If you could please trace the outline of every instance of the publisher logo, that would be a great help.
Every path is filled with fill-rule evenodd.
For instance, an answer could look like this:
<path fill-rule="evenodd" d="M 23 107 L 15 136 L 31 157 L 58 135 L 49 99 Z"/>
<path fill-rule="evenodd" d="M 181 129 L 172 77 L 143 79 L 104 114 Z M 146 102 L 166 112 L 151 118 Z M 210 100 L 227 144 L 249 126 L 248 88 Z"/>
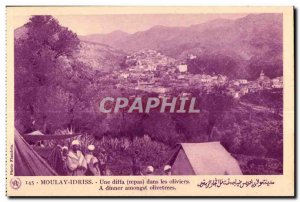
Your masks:
<path fill-rule="evenodd" d="M 21 184 L 21 180 L 18 178 L 12 178 L 10 182 L 11 187 L 16 190 L 20 188 L 22 183 Z"/>

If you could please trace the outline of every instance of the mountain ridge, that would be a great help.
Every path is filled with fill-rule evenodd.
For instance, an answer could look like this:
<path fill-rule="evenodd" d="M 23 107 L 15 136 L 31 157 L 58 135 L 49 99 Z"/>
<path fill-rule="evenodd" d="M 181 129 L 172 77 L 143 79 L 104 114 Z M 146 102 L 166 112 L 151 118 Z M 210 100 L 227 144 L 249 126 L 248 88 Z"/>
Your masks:
<path fill-rule="evenodd" d="M 235 20 L 223 19 L 221 18 L 199 24 L 195 24 L 187 27 L 171 27 L 158 25 L 150 28 L 144 31 L 141 31 L 130 34 L 122 32 L 124 34 L 119 34 L 116 38 L 112 39 L 115 34 L 113 32 L 106 35 L 100 34 L 98 36 L 98 42 L 106 44 L 119 49 L 122 49 L 126 52 L 134 52 L 143 49 L 154 49 L 173 56 L 179 56 L 172 52 L 175 46 L 185 45 L 189 45 L 197 43 L 203 44 L 207 46 L 214 45 L 217 49 L 219 44 L 227 45 L 236 41 L 243 41 L 245 37 L 247 39 L 257 33 L 262 34 L 263 31 L 266 34 L 270 33 L 277 34 L 276 39 L 280 40 L 282 37 L 279 33 L 275 33 L 282 27 L 280 26 L 276 27 L 276 24 L 282 25 L 282 19 L 280 19 L 279 14 L 251 14 Z M 89 40 L 89 36 L 80 36 L 80 38 L 89 41 L 97 42 L 96 39 Z M 266 25 L 270 30 L 264 29 Z"/>
<path fill-rule="evenodd" d="M 132 34 L 128 34 L 111 41 L 106 39 L 101 41 L 117 49 L 121 49 L 128 54 L 145 49 L 152 49 L 158 51 L 167 56 L 173 57 L 180 60 L 186 60 L 190 54 L 199 56 L 199 62 L 192 63 L 197 67 L 192 67 L 194 73 L 204 73 L 196 69 L 204 69 L 200 66 L 207 66 L 205 73 L 214 73 L 209 70 L 212 66 L 220 66 L 216 69 L 226 68 L 226 64 L 232 64 L 236 66 L 229 74 L 234 77 L 252 79 L 257 78 L 262 70 L 270 77 L 282 76 L 283 71 L 282 64 L 282 14 L 252 14 L 233 20 L 221 19 L 217 19 L 207 22 L 186 27 L 178 27 L 156 26 L 150 28 L 144 31 L 140 31 Z"/>
<path fill-rule="evenodd" d="M 209 74 L 226 72 L 228 77 L 239 78 L 253 79 L 258 77 L 260 72 L 264 70 L 265 74 L 272 78 L 283 75 L 282 47 L 282 14 L 251 14 L 234 20 L 230 19 L 216 19 L 206 22 L 185 27 L 171 27 L 159 25 L 150 28 L 144 31 L 141 31 L 130 34 L 120 30 L 117 30 L 107 34 L 96 34 L 85 36 L 78 36 L 84 45 L 80 56 L 82 60 L 99 61 L 97 62 L 91 62 L 96 69 L 97 64 L 100 68 L 111 69 L 107 66 L 112 63 L 116 68 L 124 56 L 129 55 L 140 50 L 151 49 L 159 52 L 167 56 L 175 58 L 181 61 L 186 62 L 190 65 L 188 69 L 195 73 L 204 73 Z M 24 35 L 24 29 L 21 27 L 15 30 L 15 39 Z M 198 57 L 192 62 L 188 61 L 190 55 L 194 55 Z M 103 60 L 105 65 L 102 64 Z"/>

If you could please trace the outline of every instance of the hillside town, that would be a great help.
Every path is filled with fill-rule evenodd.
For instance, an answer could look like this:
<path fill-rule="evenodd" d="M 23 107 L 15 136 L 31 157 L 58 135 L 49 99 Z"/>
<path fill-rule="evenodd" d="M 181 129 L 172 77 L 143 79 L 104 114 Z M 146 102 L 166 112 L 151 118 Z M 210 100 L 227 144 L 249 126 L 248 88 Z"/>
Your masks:
<path fill-rule="evenodd" d="M 112 74 L 106 75 L 107 78 L 116 78 L 115 86 L 118 88 L 123 88 L 152 93 L 156 93 L 160 96 L 166 96 L 175 89 L 180 90 L 182 94 L 188 94 L 190 89 L 199 89 L 207 93 L 211 93 L 217 87 L 222 88 L 224 93 L 238 99 L 247 94 L 257 92 L 262 90 L 281 89 L 283 88 L 283 77 L 277 77 L 272 79 L 265 75 L 264 71 L 261 71 L 259 77 L 255 80 L 238 79 L 230 80 L 227 76 L 219 74 L 207 75 L 209 74 L 193 74 L 188 72 L 188 66 L 185 61 L 180 61 L 164 55 L 154 50 L 144 50 L 125 57 L 125 68 L 113 71 Z M 189 61 L 198 58 L 194 55 L 189 55 Z"/>
<path fill-rule="evenodd" d="M 14 66 L 13 73 L 14 101 L 9 103 L 14 103 L 14 148 L 15 164 L 13 169 L 18 176 L 83 175 L 121 176 L 138 175 L 166 175 L 171 168 L 171 175 L 206 175 L 216 168 L 218 175 L 242 174 L 247 175 L 283 175 L 284 159 L 284 129 L 283 86 L 282 29 L 280 25 L 283 16 L 272 16 L 266 17 L 246 17 L 220 27 L 215 21 L 208 24 L 196 26 L 198 31 L 201 26 L 202 34 L 195 30 L 195 26 L 178 28 L 157 26 L 141 32 L 128 34 L 97 35 L 93 37 L 97 41 L 84 40 L 69 28 L 61 26 L 58 20 L 50 15 L 32 16 L 26 24 L 14 32 Z M 190 165 L 194 163 L 207 161 L 208 169 L 197 174 L 193 167 L 184 167 L 180 172 L 176 173 L 181 167 L 175 165 Z M 228 162 L 236 168 L 238 172 L 232 172 L 228 169 Z M 195 162 L 185 160 L 193 155 Z M 236 34 L 237 28 L 241 34 Z M 186 153 L 186 159 L 181 156 Z M 216 26 L 213 30 L 207 29 Z"/>

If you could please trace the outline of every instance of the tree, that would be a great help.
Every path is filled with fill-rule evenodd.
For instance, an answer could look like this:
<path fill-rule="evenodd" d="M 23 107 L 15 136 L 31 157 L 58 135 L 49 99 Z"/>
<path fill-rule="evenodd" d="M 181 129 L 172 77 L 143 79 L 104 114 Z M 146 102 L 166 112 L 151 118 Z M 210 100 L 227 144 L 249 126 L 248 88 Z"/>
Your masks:
<path fill-rule="evenodd" d="M 25 31 L 19 38 L 15 38 L 15 100 L 16 120 L 20 131 L 27 131 L 37 129 L 47 132 L 47 124 L 50 119 L 52 124 L 63 124 L 65 108 L 65 103 L 61 102 L 63 96 L 66 96 L 65 89 L 61 87 L 66 80 L 64 76 L 68 68 L 72 62 L 72 56 L 79 47 L 79 40 L 76 34 L 66 28 L 61 26 L 56 19 L 51 16 L 33 16 L 23 28 Z"/>

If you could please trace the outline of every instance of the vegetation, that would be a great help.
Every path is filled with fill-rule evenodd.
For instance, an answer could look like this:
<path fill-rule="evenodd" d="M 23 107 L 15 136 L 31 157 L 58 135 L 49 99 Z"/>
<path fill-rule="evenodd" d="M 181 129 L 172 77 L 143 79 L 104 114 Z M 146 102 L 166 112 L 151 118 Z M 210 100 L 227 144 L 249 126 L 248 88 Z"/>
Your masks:
<path fill-rule="evenodd" d="M 103 79 L 102 74 L 77 59 L 76 55 L 81 48 L 79 40 L 75 33 L 62 26 L 51 16 L 33 16 L 25 26 L 26 31 L 23 36 L 15 39 L 15 126 L 22 134 L 35 130 L 39 130 L 46 134 L 56 134 L 67 128 L 74 128 L 76 132 L 82 133 L 84 148 L 91 143 L 95 144 L 97 149 L 104 148 L 109 153 L 108 166 L 114 174 L 130 174 L 132 162 L 135 152 L 139 152 L 138 159 L 142 166 L 152 165 L 158 169 L 162 168 L 176 144 L 182 142 L 193 142 L 220 141 L 232 154 L 237 155 L 243 164 L 243 168 L 248 174 L 255 173 L 254 169 L 247 167 L 244 156 L 253 156 L 257 158 L 275 159 L 282 164 L 283 140 L 282 117 L 268 111 L 257 111 L 245 107 L 232 98 L 222 93 L 217 89 L 208 94 L 195 90 L 191 92 L 199 101 L 201 113 L 197 114 L 179 114 L 161 113 L 154 111 L 148 114 L 129 114 L 125 113 L 111 114 L 99 114 L 98 103 L 103 97 L 110 96 L 114 97 L 118 96 L 129 97 L 132 92 L 116 89 L 113 84 L 117 83 L 116 78 Z M 282 99 L 278 99 L 278 103 L 274 107 L 272 96 L 266 93 L 262 95 L 249 95 L 242 100 L 253 104 L 263 104 L 267 107 L 274 108 L 282 105 Z M 50 142 L 49 146 L 69 144 L 65 142 Z M 218 58 L 222 60 L 214 67 L 220 69 L 223 58 Z M 237 65 L 228 58 L 228 65 Z"/>

